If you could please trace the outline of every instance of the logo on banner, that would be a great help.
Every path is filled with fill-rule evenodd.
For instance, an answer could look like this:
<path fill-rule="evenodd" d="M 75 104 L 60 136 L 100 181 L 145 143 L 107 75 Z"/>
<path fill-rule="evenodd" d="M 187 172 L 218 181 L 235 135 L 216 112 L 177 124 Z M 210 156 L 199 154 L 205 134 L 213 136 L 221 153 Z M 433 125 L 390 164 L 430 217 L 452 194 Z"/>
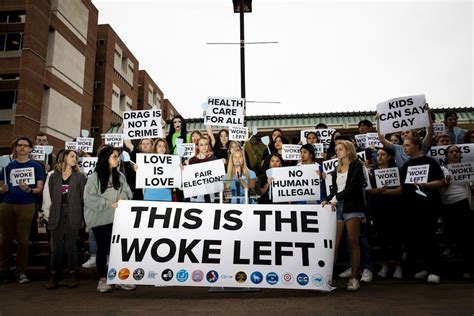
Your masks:
<path fill-rule="evenodd" d="M 266 276 L 266 280 L 268 284 L 273 285 L 277 284 L 278 282 L 278 274 L 274 272 L 269 272 Z"/>
<path fill-rule="evenodd" d="M 116 269 L 115 268 L 111 268 L 108 273 L 108 279 L 111 280 L 112 280 L 116 277 L 117 273 Z"/>
<path fill-rule="evenodd" d="M 134 270 L 133 274 L 133 278 L 138 281 L 142 279 L 143 279 L 143 278 L 145 274 L 144 270 L 142 268 L 138 268 Z"/>
<path fill-rule="evenodd" d="M 260 284 L 263 280 L 263 274 L 261 272 L 257 271 L 256 271 L 252 273 L 250 277 L 252 283 L 256 284 Z"/>
<path fill-rule="evenodd" d="M 247 274 L 245 272 L 241 271 L 240 271 L 238 272 L 237 272 L 235 276 L 235 281 L 236 279 L 237 283 L 245 283 L 247 279 Z"/>
<path fill-rule="evenodd" d="M 172 280 L 174 274 L 172 270 L 170 269 L 166 269 L 162 272 L 161 276 L 163 280 L 167 282 L 171 280 Z"/>
<path fill-rule="evenodd" d="M 118 275 L 120 280 L 126 280 L 130 275 L 130 270 L 126 268 L 122 268 L 119 272 L 119 274 Z"/>
<path fill-rule="evenodd" d="M 298 273 L 297 280 L 298 284 L 304 286 L 308 284 L 309 283 L 309 279 L 308 275 L 304 273 L 300 273 L 299 275 Z"/>
<path fill-rule="evenodd" d="M 180 269 L 176 274 L 176 279 L 180 282 L 184 282 L 188 279 L 189 275 L 189 273 L 184 269 Z"/>
<path fill-rule="evenodd" d="M 203 271 L 199 270 L 195 270 L 194 272 L 193 270 L 191 277 L 194 282 L 200 282 L 204 279 L 204 275 Z"/>
<path fill-rule="evenodd" d="M 321 274 L 314 274 L 312 277 L 312 283 L 316 286 L 318 287 L 323 285 L 324 278 L 323 277 Z"/>
<path fill-rule="evenodd" d="M 218 280 L 219 276 L 218 272 L 214 270 L 207 271 L 206 278 L 209 283 L 214 283 Z"/>
<path fill-rule="evenodd" d="M 294 278 L 292 274 L 288 272 L 287 272 L 283 274 L 282 275 L 282 283 L 286 285 L 290 285 L 294 282 Z"/>
<path fill-rule="evenodd" d="M 156 278 L 158 274 L 158 273 L 153 271 L 149 271 L 148 274 L 148 279 L 156 279 Z"/>

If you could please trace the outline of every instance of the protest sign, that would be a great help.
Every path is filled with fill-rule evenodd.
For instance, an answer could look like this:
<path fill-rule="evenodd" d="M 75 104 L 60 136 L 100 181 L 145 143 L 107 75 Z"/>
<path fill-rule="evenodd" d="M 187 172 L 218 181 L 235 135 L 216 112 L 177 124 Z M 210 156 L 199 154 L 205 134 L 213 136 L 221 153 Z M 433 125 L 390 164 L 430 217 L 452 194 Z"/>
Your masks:
<path fill-rule="evenodd" d="M 201 203 L 180 203 L 121 200 L 118 204 L 114 220 L 107 278 L 109 284 L 133 284 L 142 285 L 264 288 L 293 289 L 331 291 L 336 233 L 336 213 L 330 211 L 330 206 L 310 205 L 237 205 Z"/>
<path fill-rule="evenodd" d="M 312 144 L 314 148 L 315 152 L 315 157 L 318 158 L 324 158 L 324 145 L 321 143 L 315 143 L 313 144 Z"/>
<path fill-rule="evenodd" d="M 105 134 L 105 144 L 114 147 L 123 147 L 123 134 Z"/>
<path fill-rule="evenodd" d="M 367 138 L 366 134 L 356 134 L 358 135 L 354 135 L 354 137 L 356 141 L 357 147 L 360 149 L 364 149 L 366 148 L 366 144 Z"/>
<path fill-rule="evenodd" d="M 94 172 L 98 159 L 97 157 L 79 157 L 78 160 L 78 166 L 80 170 L 81 174 L 82 173 L 88 177 Z"/>
<path fill-rule="evenodd" d="M 415 182 L 420 183 L 427 183 L 428 180 L 429 164 L 425 164 L 427 165 L 410 166 L 407 168 L 407 172 L 405 182 L 407 184 L 414 184 Z"/>
<path fill-rule="evenodd" d="M 188 159 L 192 158 L 195 154 L 195 144 L 193 143 L 182 143 L 177 145 L 177 152 L 179 156 L 183 158 Z"/>
<path fill-rule="evenodd" d="M 311 164 L 292 167 L 286 167 L 274 168 L 267 170 L 267 176 L 272 178 L 271 187 L 272 185 L 272 198 L 273 202 L 310 201 L 316 201 L 320 199 L 320 177 L 317 171 L 319 171 L 319 164 Z"/>
<path fill-rule="evenodd" d="M 313 129 L 311 130 L 301 130 L 300 133 L 300 137 L 302 144 L 306 144 L 306 139 L 307 135 L 309 132 L 313 132 L 317 135 L 319 143 L 323 144 L 324 148 L 328 148 L 331 140 L 331 138 L 335 131 L 335 129 Z"/>
<path fill-rule="evenodd" d="M 399 186 L 400 184 L 400 180 L 399 171 L 397 167 L 393 167 L 395 168 L 376 169 L 375 168 L 374 173 L 376 181 L 376 187 L 379 188 L 386 186 L 390 187 L 391 186 Z"/>
<path fill-rule="evenodd" d="M 80 138 L 76 138 L 76 141 L 78 145 L 78 149 L 79 151 L 83 151 L 87 153 L 91 153 L 93 152 L 93 148 L 94 138 L 78 137 Z"/>
<path fill-rule="evenodd" d="M 79 150 L 79 146 L 77 142 L 65 142 L 65 149 L 68 150 L 73 150 L 77 151 Z"/>
<path fill-rule="evenodd" d="M 181 171 L 180 167 L 181 161 L 180 157 L 175 155 L 148 154 L 138 153 L 136 157 L 138 168 L 136 172 L 136 188 L 181 188 Z"/>
<path fill-rule="evenodd" d="M 381 134 L 386 134 L 400 131 L 425 127 L 429 125 L 429 119 L 427 111 L 425 109 L 426 100 L 424 95 L 415 95 L 413 96 L 399 97 L 382 102 L 377 105 L 377 113 L 379 116 L 379 129 Z"/>
<path fill-rule="evenodd" d="M 283 144 L 282 147 L 282 158 L 285 160 L 299 160 L 300 158 L 300 151 L 301 145 L 295 145 L 287 144 Z"/>
<path fill-rule="evenodd" d="M 123 140 L 133 139 L 154 138 L 163 137 L 163 133 L 161 123 L 162 114 L 160 109 L 153 109 L 149 110 L 127 111 L 123 111 L 124 125 Z"/>
<path fill-rule="evenodd" d="M 30 153 L 30 158 L 37 161 L 45 161 L 45 148 L 46 147 L 42 146 L 35 145 Z"/>
<path fill-rule="evenodd" d="M 243 126 L 244 122 L 245 99 L 239 98 L 208 97 L 208 106 L 204 116 L 205 125 L 222 126 L 230 127 L 231 126 Z"/>
<path fill-rule="evenodd" d="M 448 169 L 451 173 L 453 182 L 473 182 L 474 180 L 474 163 L 472 162 L 466 162 L 468 163 L 464 163 L 448 164 L 447 167 Z"/>
<path fill-rule="evenodd" d="M 427 154 L 428 156 L 434 159 L 441 165 L 447 165 L 446 150 L 450 145 L 443 146 L 431 146 Z M 461 163 L 470 162 L 474 162 L 474 144 L 457 144 L 456 146 L 459 150 L 461 155 L 460 160 Z"/>
<path fill-rule="evenodd" d="M 247 141 L 248 137 L 248 128 L 244 126 L 230 126 L 229 129 L 229 141 L 234 141 L 232 140 L 239 141 Z"/>
<path fill-rule="evenodd" d="M 372 146 L 376 148 L 382 148 L 384 147 L 382 143 L 381 143 L 377 133 L 366 133 L 366 139 L 365 148 L 372 148 Z"/>
<path fill-rule="evenodd" d="M 182 185 L 185 198 L 191 197 L 223 191 L 224 187 L 224 183 L 223 182 L 225 174 L 224 160 L 222 159 L 201 163 L 184 166 L 182 173 Z"/>
<path fill-rule="evenodd" d="M 10 183 L 14 186 L 19 186 L 20 183 L 25 183 L 29 185 L 35 185 L 35 171 L 33 167 L 30 167 L 26 168 L 12 169 L 10 172 Z"/>
<path fill-rule="evenodd" d="M 437 122 L 439 123 L 433 123 L 433 132 L 435 136 L 446 133 L 445 124 L 441 122 Z"/>

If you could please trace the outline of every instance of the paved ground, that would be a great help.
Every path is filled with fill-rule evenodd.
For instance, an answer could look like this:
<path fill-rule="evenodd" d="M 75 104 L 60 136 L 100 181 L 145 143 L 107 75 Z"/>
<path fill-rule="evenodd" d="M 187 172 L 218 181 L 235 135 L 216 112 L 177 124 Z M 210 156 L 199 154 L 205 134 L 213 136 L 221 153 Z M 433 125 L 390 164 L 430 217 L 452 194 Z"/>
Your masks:
<path fill-rule="evenodd" d="M 350 314 L 354 313 L 424 315 L 422 314 L 474 315 L 474 282 L 456 281 L 447 281 L 433 287 L 417 281 L 378 280 L 371 284 L 362 286 L 358 292 L 352 293 L 344 291 L 345 280 L 336 280 L 336 284 L 339 288 L 331 293 L 296 290 L 265 290 L 255 293 L 208 293 L 208 288 L 186 287 L 164 287 L 158 288 L 143 286 L 132 292 L 116 291 L 102 295 L 95 291 L 96 280 L 83 280 L 79 288 L 73 289 L 64 288 L 48 291 L 44 289 L 45 281 L 36 281 L 22 285 L 12 283 L 0 285 L 0 316 L 24 314 L 33 315 L 83 314 L 92 315 L 146 315 L 151 314 L 170 315 L 204 314 L 221 315 L 298 315 L 321 314 Z"/>

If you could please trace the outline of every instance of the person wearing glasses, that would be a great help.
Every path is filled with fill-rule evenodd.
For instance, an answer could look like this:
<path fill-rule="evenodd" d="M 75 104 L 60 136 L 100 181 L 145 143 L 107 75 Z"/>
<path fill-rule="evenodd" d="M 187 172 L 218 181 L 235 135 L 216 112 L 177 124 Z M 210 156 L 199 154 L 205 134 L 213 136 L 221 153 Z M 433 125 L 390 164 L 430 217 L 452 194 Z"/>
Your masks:
<path fill-rule="evenodd" d="M 38 196 L 42 194 L 45 175 L 42 166 L 35 161 L 28 158 L 33 146 L 32 141 L 28 138 L 23 136 L 16 139 L 14 143 L 14 159 L 10 163 L 0 174 L 0 190 L 3 195 L 3 202 L 0 206 L 0 281 L 8 281 L 13 251 L 13 241 L 16 240 L 17 249 L 16 254 L 16 276 L 18 283 L 22 284 L 30 282 L 26 274 L 31 223 L 36 210 L 35 206 Z"/>

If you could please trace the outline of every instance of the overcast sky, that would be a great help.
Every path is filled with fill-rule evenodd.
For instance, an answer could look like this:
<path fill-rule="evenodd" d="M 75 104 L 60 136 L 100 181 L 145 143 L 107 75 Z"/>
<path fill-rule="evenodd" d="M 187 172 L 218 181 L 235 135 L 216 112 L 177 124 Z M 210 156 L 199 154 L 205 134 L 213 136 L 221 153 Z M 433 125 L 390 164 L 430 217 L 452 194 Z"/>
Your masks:
<path fill-rule="evenodd" d="M 324 1 L 305 1 L 253 0 L 253 12 L 245 15 L 245 42 L 278 41 L 278 44 L 246 45 L 246 84 L 247 100 L 281 102 L 281 104 L 247 104 L 247 115 L 353 111 L 375 110 L 375 104 L 394 97 L 424 94 L 432 107 L 470 107 L 474 104 L 473 91 L 473 18 L 474 12 L 473 1 Z M 240 97 L 240 51 L 238 45 L 207 45 L 208 42 L 239 42 L 239 16 L 233 13 L 232 0 L 185 1 L 179 0 L 131 1 L 92 0 L 99 11 L 99 24 L 109 23 L 139 61 L 139 67 L 146 70 L 181 114 L 187 118 L 202 117 L 201 103 L 209 96 Z"/>

